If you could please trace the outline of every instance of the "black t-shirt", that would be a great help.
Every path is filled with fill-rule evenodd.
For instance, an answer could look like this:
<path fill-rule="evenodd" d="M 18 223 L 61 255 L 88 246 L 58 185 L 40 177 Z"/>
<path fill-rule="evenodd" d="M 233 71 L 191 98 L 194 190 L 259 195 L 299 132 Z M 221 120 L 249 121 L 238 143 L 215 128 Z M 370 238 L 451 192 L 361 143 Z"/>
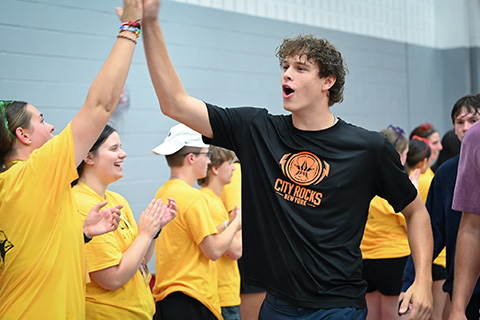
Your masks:
<path fill-rule="evenodd" d="M 310 308 L 365 307 L 366 284 L 362 279 L 362 259 L 359 247 L 363 234 L 371 199 L 376 195 L 386 198 L 397 212 L 413 201 L 417 193 L 401 165 L 398 153 L 393 146 L 382 134 L 351 125 L 340 119 L 333 127 L 318 131 L 304 131 L 296 129 L 292 123 L 291 115 L 271 115 L 264 109 L 246 107 L 225 109 L 207 104 L 209 117 L 214 136 L 212 140 L 204 138 L 205 142 L 224 147 L 235 151 L 242 165 L 242 204 L 243 238 L 246 281 L 263 288 L 277 297 L 295 305 Z"/>

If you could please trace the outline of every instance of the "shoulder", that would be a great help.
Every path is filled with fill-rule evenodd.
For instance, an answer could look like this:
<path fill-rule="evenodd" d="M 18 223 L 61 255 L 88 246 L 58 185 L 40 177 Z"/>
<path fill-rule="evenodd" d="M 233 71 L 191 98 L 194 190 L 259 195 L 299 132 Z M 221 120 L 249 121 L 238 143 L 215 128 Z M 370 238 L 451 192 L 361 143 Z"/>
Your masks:
<path fill-rule="evenodd" d="M 341 119 L 339 119 L 338 128 L 338 133 L 343 141 L 345 140 L 355 144 L 361 145 L 367 149 L 373 149 L 376 151 L 380 151 L 386 145 L 386 141 L 388 141 L 384 135 L 379 132 L 370 130 L 344 121 Z"/>
<path fill-rule="evenodd" d="M 458 167 L 459 161 L 459 155 L 456 156 L 446 161 L 441 165 L 440 166 L 435 173 L 435 176 L 441 176 L 450 173 L 454 171 L 456 175 L 456 172 Z"/>

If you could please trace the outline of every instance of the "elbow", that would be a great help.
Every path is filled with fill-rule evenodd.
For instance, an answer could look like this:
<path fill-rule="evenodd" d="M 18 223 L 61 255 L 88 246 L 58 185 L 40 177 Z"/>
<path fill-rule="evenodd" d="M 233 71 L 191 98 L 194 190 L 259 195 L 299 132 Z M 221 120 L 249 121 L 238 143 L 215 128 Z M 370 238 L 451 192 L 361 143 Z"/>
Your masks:
<path fill-rule="evenodd" d="M 228 252 L 226 253 L 226 257 L 227 257 L 232 260 L 237 260 L 241 258 L 242 256 L 242 252 L 241 250 L 238 252 Z"/>
<path fill-rule="evenodd" d="M 114 291 L 118 290 L 123 284 L 119 282 L 112 280 L 114 281 L 104 281 L 100 282 L 96 281 L 99 286 L 105 290 Z"/>
<path fill-rule="evenodd" d="M 222 255 L 222 253 L 218 252 L 213 252 L 215 253 L 211 253 L 209 259 L 213 261 L 217 261 Z"/>
<path fill-rule="evenodd" d="M 223 253 L 212 250 L 211 250 L 202 253 L 210 260 L 215 261 L 216 261 L 223 255 L 221 254 Z"/>

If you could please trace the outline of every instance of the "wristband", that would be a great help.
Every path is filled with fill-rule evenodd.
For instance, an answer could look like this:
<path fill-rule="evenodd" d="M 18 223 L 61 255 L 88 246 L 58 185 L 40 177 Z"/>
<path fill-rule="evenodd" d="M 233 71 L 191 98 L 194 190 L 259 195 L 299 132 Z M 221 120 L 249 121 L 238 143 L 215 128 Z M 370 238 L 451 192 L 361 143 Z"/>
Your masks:
<path fill-rule="evenodd" d="M 92 240 L 92 238 L 87 237 L 85 233 L 83 233 L 84 235 L 84 244 L 86 244 Z"/>
<path fill-rule="evenodd" d="M 223 222 L 222 226 L 226 229 L 228 226 L 229 221 L 227 218 L 227 220 Z"/>
<path fill-rule="evenodd" d="M 153 239 L 157 239 L 159 236 L 162 230 L 161 228 L 154 237 Z"/>

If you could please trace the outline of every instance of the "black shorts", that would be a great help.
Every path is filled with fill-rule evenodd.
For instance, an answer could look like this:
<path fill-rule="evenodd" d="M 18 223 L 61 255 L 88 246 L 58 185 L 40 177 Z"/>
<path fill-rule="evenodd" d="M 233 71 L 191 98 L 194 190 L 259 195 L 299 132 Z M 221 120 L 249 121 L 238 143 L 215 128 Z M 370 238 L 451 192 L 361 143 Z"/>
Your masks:
<path fill-rule="evenodd" d="M 386 296 L 396 296 L 400 294 L 403 283 L 402 281 L 404 268 L 408 258 L 408 256 L 404 257 L 387 259 L 367 259 L 363 260 L 363 267 L 362 278 L 367 281 L 367 293 L 373 292 L 378 290 L 380 293 Z"/>
<path fill-rule="evenodd" d="M 440 265 L 434 264 L 432 264 L 432 280 L 434 281 L 445 280 L 447 276 L 447 273 L 446 268 Z"/>
<path fill-rule="evenodd" d="M 217 320 L 216 316 L 204 305 L 199 301 L 181 292 L 173 292 L 162 300 L 156 302 L 156 312 L 153 318 L 155 320 L 189 320 L 193 319 L 204 320 Z"/>

